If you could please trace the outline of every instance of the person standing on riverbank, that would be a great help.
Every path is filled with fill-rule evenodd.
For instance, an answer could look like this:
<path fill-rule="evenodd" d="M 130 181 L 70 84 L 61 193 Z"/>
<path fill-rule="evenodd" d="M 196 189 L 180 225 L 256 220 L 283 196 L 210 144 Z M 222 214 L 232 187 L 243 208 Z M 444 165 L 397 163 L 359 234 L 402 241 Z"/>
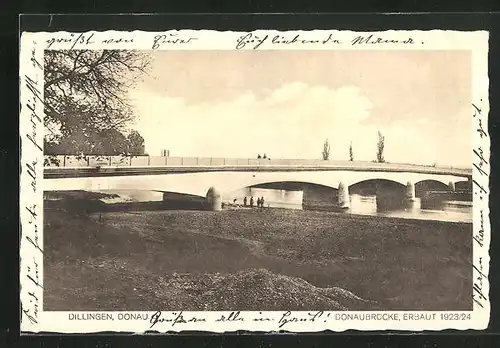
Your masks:
<path fill-rule="evenodd" d="M 245 196 L 243 200 L 243 204 L 246 208 L 247 204 L 247 197 Z"/>
<path fill-rule="evenodd" d="M 253 207 L 254 205 L 254 200 L 253 196 L 251 196 L 250 201 L 250 207 Z"/>
<path fill-rule="evenodd" d="M 260 204 L 261 208 L 264 208 L 264 205 L 265 201 L 263 195 L 260 199 Z"/>

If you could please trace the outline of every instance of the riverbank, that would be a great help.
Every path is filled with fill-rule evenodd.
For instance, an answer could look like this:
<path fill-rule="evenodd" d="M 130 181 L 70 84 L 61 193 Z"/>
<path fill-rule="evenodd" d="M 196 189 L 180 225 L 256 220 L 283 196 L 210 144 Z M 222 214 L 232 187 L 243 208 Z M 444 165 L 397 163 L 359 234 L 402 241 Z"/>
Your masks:
<path fill-rule="evenodd" d="M 467 310 L 472 307 L 471 262 L 471 224 L 364 216 L 354 216 L 318 211 L 293 211 L 282 209 L 227 210 L 219 212 L 197 211 L 114 211 L 79 214 L 46 205 L 44 212 L 44 244 L 45 248 L 44 275 L 44 309 L 49 310 L 260 310 L 354 310 L 377 309 Z"/>

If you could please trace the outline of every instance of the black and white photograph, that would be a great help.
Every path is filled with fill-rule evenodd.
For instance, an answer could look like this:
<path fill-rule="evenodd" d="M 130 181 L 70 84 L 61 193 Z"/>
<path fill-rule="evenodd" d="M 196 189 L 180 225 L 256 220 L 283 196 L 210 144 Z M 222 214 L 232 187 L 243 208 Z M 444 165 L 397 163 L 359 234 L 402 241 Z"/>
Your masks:
<path fill-rule="evenodd" d="M 28 216 L 43 215 L 43 241 L 32 243 L 42 248 L 43 312 L 73 312 L 68 316 L 75 326 L 96 318 L 97 313 L 124 311 L 157 313 L 195 312 L 225 312 L 234 317 L 246 312 L 272 312 L 345 313 L 358 312 L 375 314 L 395 311 L 424 320 L 426 311 L 471 313 L 483 301 L 481 290 L 475 283 L 473 251 L 476 239 L 474 207 L 479 200 L 475 178 L 478 158 L 473 111 L 481 106 L 473 104 L 474 84 L 473 53 L 464 49 L 405 49 L 404 42 L 396 49 L 317 49 L 307 46 L 285 49 L 190 49 L 188 37 L 183 47 L 174 49 L 74 48 L 46 48 L 43 52 L 43 77 L 39 86 L 43 94 L 43 121 L 39 131 L 43 137 L 43 181 L 38 188 L 43 194 L 43 206 L 27 208 Z M 353 36 L 359 45 L 376 40 L 375 36 Z M 238 38 L 256 45 L 257 35 Z M 276 35 L 271 43 L 297 38 Z M 97 39 L 87 34 L 87 42 Z"/>

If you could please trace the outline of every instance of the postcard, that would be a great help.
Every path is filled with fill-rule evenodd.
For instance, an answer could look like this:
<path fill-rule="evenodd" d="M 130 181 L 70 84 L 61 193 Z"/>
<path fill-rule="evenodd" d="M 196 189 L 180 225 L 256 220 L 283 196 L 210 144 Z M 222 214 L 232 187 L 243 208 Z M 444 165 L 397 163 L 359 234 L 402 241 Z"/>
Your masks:
<path fill-rule="evenodd" d="M 182 30 L 178 31 L 22 32 L 20 44 L 20 271 L 21 329 L 22 333 L 175 332 L 307 332 L 359 330 L 437 331 L 447 329 L 486 329 L 489 321 L 489 245 L 490 241 L 488 99 L 488 31 L 404 31 L 362 32 L 331 30 L 230 32 Z"/>

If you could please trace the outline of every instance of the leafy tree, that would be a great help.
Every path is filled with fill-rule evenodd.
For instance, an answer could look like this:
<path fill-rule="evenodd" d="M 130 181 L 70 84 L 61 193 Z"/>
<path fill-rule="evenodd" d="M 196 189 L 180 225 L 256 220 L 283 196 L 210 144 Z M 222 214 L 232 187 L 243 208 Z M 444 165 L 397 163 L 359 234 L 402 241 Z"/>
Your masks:
<path fill-rule="evenodd" d="M 378 135 L 377 152 L 377 162 L 382 163 L 386 162 L 385 161 L 384 156 L 384 148 L 385 138 L 380 131 L 378 131 Z"/>
<path fill-rule="evenodd" d="M 150 65 L 149 56 L 138 51 L 116 50 L 46 50 L 44 58 L 44 69 L 45 79 L 44 84 L 46 144 L 50 144 L 45 150 L 55 151 L 54 144 L 59 144 L 60 150 L 69 147 L 65 152 L 98 152 L 111 150 L 115 152 L 123 140 L 117 133 L 125 132 L 127 124 L 134 119 L 132 107 L 127 97 L 128 92 L 148 70 Z M 104 137 L 112 136 L 113 140 L 106 143 Z"/>
<path fill-rule="evenodd" d="M 128 153 L 133 156 L 144 155 L 145 151 L 145 148 L 144 139 L 140 134 L 138 131 L 134 130 L 132 131 L 131 131 L 127 137 L 128 149 Z"/>
<path fill-rule="evenodd" d="M 122 133 L 115 129 L 108 129 L 110 130 L 103 131 L 99 133 L 100 137 L 99 142 L 100 147 L 98 150 L 99 154 L 108 155 L 117 155 L 126 154 L 129 146 L 128 139 Z"/>
<path fill-rule="evenodd" d="M 353 152 L 352 141 L 350 144 L 349 151 L 349 155 L 350 161 L 353 161 L 354 159 Z"/>
<path fill-rule="evenodd" d="M 83 153 L 89 155 L 118 155 L 127 153 L 128 147 L 127 138 L 122 133 L 115 129 L 104 130 L 104 131 L 87 134 L 74 132 L 61 139 L 60 143 L 46 143 L 46 150 L 51 154 L 74 154 Z"/>
<path fill-rule="evenodd" d="M 326 139 L 324 143 L 322 155 L 323 160 L 328 160 L 330 155 L 330 145 L 328 139 Z"/>

